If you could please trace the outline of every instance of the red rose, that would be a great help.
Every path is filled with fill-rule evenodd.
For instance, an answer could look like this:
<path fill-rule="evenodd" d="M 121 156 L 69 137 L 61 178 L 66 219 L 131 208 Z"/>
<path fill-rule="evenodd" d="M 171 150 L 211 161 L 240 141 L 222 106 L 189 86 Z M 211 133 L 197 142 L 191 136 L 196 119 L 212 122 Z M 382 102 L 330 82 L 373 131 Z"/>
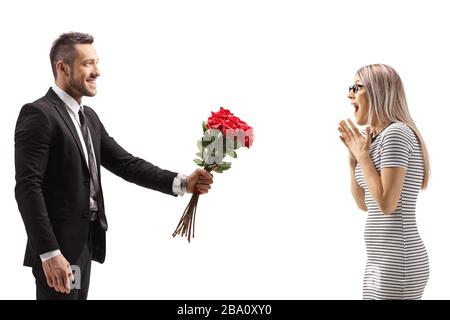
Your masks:
<path fill-rule="evenodd" d="M 245 122 L 241 120 L 237 117 L 232 114 L 228 109 L 221 107 L 218 112 L 211 112 L 211 116 L 207 119 L 207 127 L 210 129 L 216 129 L 221 131 L 225 136 L 227 132 L 234 132 L 237 130 L 243 132 L 238 136 L 242 136 L 242 141 L 248 149 L 252 144 L 254 139 L 253 131 L 252 127 Z"/>
<path fill-rule="evenodd" d="M 253 129 L 250 127 L 249 126 L 247 130 L 245 130 L 245 145 L 247 148 L 251 148 L 249 147 L 252 146 L 254 140 L 254 136 Z"/>

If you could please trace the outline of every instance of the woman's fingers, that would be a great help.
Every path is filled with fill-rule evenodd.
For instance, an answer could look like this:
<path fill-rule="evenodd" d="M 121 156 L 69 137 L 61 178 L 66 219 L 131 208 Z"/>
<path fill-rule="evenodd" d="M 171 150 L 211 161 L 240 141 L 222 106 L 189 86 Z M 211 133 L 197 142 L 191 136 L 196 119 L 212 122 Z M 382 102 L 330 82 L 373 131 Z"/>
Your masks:
<path fill-rule="evenodd" d="M 344 144 L 347 148 L 348 147 L 346 141 L 345 143 L 345 139 L 341 136 L 339 136 L 340 139 Z"/>
<path fill-rule="evenodd" d="M 370 146 L 372 141 L 372 128 L 369 126 L 367 126 L 366 129 L 366 137 L 365 144 L 366 146 Z"/>
<path fill-rule="evenodd" d="M 351 128 L 355 135 L 359 136 L 360 134 L 359 130 L 357 128 L 353 122 L 352 123 L 351 119 L 347 119 L 347 121 L 349 124 Z"/>
<path fill-rule="evenodd" d="M 339 123 L 341 127 L 344 131 L 345 133 L 351 137 L 353 136 L 353 133 L 351 129 L 344 120 L 340 121 Z"/>
<path fill-rule="evenodd" d="M 340 133 L 340 136 L 339 136 L 341 140 L 345 143 L 345 139 L 347 136 L 347 135 L 344 130 L 340 127 L 338 128 L 337 128 Z"/>

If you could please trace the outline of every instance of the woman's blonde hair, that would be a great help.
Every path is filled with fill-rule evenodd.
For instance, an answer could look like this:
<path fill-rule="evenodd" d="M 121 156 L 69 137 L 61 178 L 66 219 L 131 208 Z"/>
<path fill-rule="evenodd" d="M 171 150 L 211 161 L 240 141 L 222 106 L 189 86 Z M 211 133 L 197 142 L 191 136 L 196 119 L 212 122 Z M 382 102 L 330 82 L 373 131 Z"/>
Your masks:
<path fill-rule="evenodd" d="M 420 143 L 422 152 L 424 168 L 424 174 L 422 184 L 422 190 L 427 187 L 430 175 L 430 168 L 429 157 L 425 143 L 410 114 L 408 107 L 403 85 L 399 75 L 392 67 L 384 64 L 371 64 L 363 67 L 357 71 L 357 75 L 366 89 L 369 105 L 369 117 L 368 115 L 369 124 L 373 124 L 374 116 L 382 124 L 386 124 L 394 122 L 402 122 L 409 126 L 415 133 Z"/>

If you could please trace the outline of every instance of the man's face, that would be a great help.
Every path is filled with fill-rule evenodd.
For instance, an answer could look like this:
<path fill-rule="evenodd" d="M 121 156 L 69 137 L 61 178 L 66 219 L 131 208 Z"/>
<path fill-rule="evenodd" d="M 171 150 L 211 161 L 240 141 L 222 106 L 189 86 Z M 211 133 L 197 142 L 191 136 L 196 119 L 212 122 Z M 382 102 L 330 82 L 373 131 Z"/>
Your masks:
<path fill-rule="evenodd" d="M 96 87 L 96 78 L 101 75 L 98 66 L 98 57 L 95 48 L 90 44 L 77 44 L 75 47 L 77 52 L 74 60 L 71 66 L 69 66 L 69 73 L 67 79 L 68 89 L 70 93 L 75 99 L 80 100 L 82 96 L 87 96 L 91 97 L 95 96 L 97 92 Z"/>

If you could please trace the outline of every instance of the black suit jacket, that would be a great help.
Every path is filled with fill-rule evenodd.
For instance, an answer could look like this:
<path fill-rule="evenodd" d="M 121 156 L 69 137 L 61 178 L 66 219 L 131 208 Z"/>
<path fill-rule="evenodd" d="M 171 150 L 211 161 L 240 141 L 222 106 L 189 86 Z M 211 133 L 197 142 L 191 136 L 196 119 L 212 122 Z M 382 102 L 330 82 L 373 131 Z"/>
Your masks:
<path fill-rule="evenodd" d="M 87 238 L 89 227 L 89 214 L 90 176 L 78 134 L 64 103 L 50 88 L 46 95 L 37 101 L 23 106 L 18 117 L 15 133 L 15 157 L 16 179 L 15 195 L 28 237 L 24 265 L 32 266 L 40 254 L 59 248 L 69 263 L 74 263 L 79 256 Z M 133 156 L 125 150 L 108 134 L 97 115 L 90 107 L 84 107 L 93 143 L 100 176 L 100 164 L 110 171 L 126 180 L 148 188 L 172 195 L 172 183 L 177 173 L 161 169 L 144 160 Z M 105 234 L 107 224 L 102 191 L 98 203 L 99 211 L 93 234 L 93 260 L 104 263 L 106 249 Z"/>

